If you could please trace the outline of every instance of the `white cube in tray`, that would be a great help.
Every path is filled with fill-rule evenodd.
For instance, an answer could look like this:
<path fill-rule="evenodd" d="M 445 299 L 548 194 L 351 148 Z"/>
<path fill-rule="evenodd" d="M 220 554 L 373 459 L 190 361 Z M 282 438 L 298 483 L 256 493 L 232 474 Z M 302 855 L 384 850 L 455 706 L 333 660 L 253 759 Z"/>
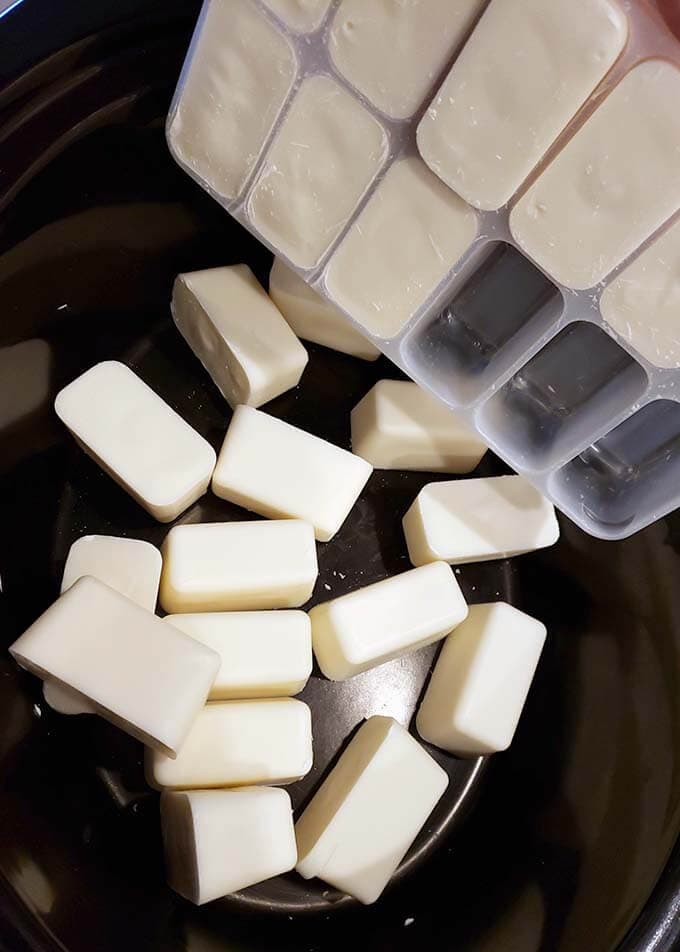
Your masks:
<path fill-rule="evenodd" d="M 306 612 L 293 610 L 170 614 L 164 620 L 214 650 L 221 657 L 221 666 L 209 695 L 209 700 L 223 700 L 294 695 L 303 690 L 312 671 L 311 623 Z"/>
<path fill-rule="evenodd" d="M 338 309 L 318 293 L 300 276 L 277 257 L 272 267 L 269 282 L 269 294 L 292 329 L 298 337 L 346 354 L 370 361 L 376 360 L 381 352 L 361 334 Z"/>
<path fill-rule="evenodd" d="M 298 607 L 309 599 L 318 575 L 317 555 L 313 529 L 309 523 L 298 520 L 258 521 L 184 525 L 171 528 L 163 544 L 164 567 L 161 579 L 160 599 L 163 607 L 169 613 L 255 610 Z"/>
<path fill-rule="evenodd" d="M 546 637 L 546 628 L 541 622 L 504 602 L 471 605 L 468 617 L 445 641 L 417 716 L 417 730 L 424 739 L 459 756 L 469 756 L 505 750 L 512 741 Z"/>
<path fill-rule="evenodd" d="M 403 523 L 410 560 L 416 566 L 439 560 L 454 564 L 511 557 L 552 545 L 559 539 L 559 527 L 553 505 L 535 488 L 520 476 L 505 476 L 431 483 L 423 488 L 404 517 Z"/>
<path fill-rule="evenodd" d="M 288 871 L 294 868 L 297 856 L 290 798 L 286 791 L 277 788 L 259 787 L 234 790 L 214 790 L 177 792 L 165 791 L 161 797 L 161 817 L 168 882 L 173 889 L 189 901 L 199 905 L 222 897 Z"/>
<path fill-rule="evenodd" d="M 231 407 L 242 404 L 258 407 L 297 385 L 308 360 L 307 353 L 277 308 L 246 265 L 235 265 L 178 275 L 173 289 L 172 312 L 176 326 Z"/>
<path fill-rule="evenodd" d="M 185 740 L 199 711 L 203 708 L 221 661 L 217 654 L 92 577 L 83 577 L 65 592 L 10 648 L 10 652 L 20 665 L 43 679 L 51 678 L 85 696 L 102 716 L 140 740 L 172 758 Z"/>
<path fill-rule="evenodd" d="M 384 579 L 353 592 L 316 606 L 310 612 L 314 652 L 322 672 L 332 680 L 342 680 L 442 638 L 467 616 L 467 605 L 451 569 L 443 561 Z"/>
<path fill-rule="evenodd" d="M 295 518 L 305 520 L 314 526 L 316 538 L 320 541 L 329 541 L 342 525 L 372 472 L 371 465 L 359 457 L 309 433 L 253 408 L 241 406 L 236 409 L 221 449 L 212 485 L 216 495 L 270 518 Z"/>
<path fill-rule="evenodd" d="M 446 406 L 414 382 L 399 380 L 380 380 L 354 408 L 351 415 L 352 450 L 379 469 L 417 470 L 433 472 L 468 473 L 478 465 L 487 448 L 483 441 L 457 418 Z"/>
<path fill-rule="evenodd" d="M 206 492 L 215 464 L 215 453 L 210 445 L 132 371 L 118 361 L 105 361 L 94 366 L 60 391 L 55 400 L 56 413 L 88 454 L 149 513 L 161 522 L 170 522 Z"/>
<path fill-rule="evenodd" d="M 374 716 L 367 720 L 354 737 L 331 772 L 306 807 L 295 828 L 299 857 L 296 869 L 306 880 L 316 876 L 367 904 L 373 903 L 380 895 L 447 787 L 449 780 L 447 774 L 405 729 L 390 717 Z"/>
<path fill-rule="evenodd" d="M 65 564 L 61 586 L 62 593 L 83 576 L 93 576 L 151 612 L 155 611 L 162 565 L 161 552 L 147 541 L 99 535 L 88 535 L 78 539 L 71 545 Z M 52 681 L 46 681 L 43 688 L 44 699 L 54 709 L 63 714 L 95 713 L 95 708 L 87 699 Z"/>
<path fill-rule="evenodd" d="M 198 714 L 176 758 L 171 758 L 155 750 L 147 750 L 146 766 L 147 780 L 153 787 L 182 789 L 237 786 L 255 784 L 283 784 L 298 780 L 309 772 L 313 761 L 311 715 L 309 707 L 302 702 L 291 698 L 268 698 L 270 699 L 215 702 L 208 703 Z"/>

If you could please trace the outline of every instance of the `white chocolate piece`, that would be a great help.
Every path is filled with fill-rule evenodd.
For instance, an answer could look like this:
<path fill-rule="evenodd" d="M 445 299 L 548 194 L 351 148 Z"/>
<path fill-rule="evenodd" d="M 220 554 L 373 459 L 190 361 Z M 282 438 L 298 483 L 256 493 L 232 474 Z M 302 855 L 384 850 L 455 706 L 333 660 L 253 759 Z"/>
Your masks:
<path fill-rule="evenodd" d="M 329 48 L 332 60 L 339 72 L 385 114 L 396 119 L 408 118 L 416 111 L 455 50 L 469 31 L 475 18 L 483 6 L 484 0 L 434 0 L 402 0 L 377 3 L 364 0 L 343 0 L 333 20 L 329 36 Z"/>
<path fill-rule="evenodd" d="M 219 657 L 212 651 L 92 577 L 83 577 L 67 590 L 9 649 L 19 665 L 44 679 L 52 678 L 85 696 L 102 716 L 144 743 L 173 758 L 187 736 L 197 714 L 203 707 L 219 667 Z"/>
<path fill-rule="evenodd" d="M 305 611 L 276 611 L 230 612 L 168 615 L 164 620 L 214 650 L 221 657 L 221 666 L 209 695 L 209 700 L 223 700 L 276 697 L 296 694 L 303 690 L 312 671 L 311 623 Z"/>
<path fill-rule="evenodd" d="M 286 791 L 277 788 L 258 787 L 239 789 L 177 792 L 165 791 L 161 797 L 161 816 L 168 884 L 187 900 L 199 905 L 222 897 L 288 871 L 294 867 L 297 855 L 290 797 Z"/>
<path fill-rule="evenodd" d="M 269 294 L 296 335 L 302 339 L 314 342 L 340 352 L 366 360 L 376 360 L 380 355 L 380 351 L 363 336 L 340 311 L 308 285 L 306 281 L 276 257 L 270 275 Z"/>
<path fill-rule="evenodd" d="M 220 452 L 213 479 L 213 491 L 220 497 L 270 518 L 285 518 L 302 519 L 312 524 L 318 541 L 329 541 L 342 525 L 372 472 L 371 465 L 359 457 L 313 435 L 255 409 L 242 406 L 236 409 Z"/>
<path fill-rule="evenodd" d="M 426 300 L 469 246 L 477 232 L 477 216 L 473 209 L 443 184 L 418 157 L 411 157 L 397 162 L 390 168 L 357 218 L 331 259 L 325 277 L 326 287 L 331 298 L 369 332 L 379 338 L 387 339 L 396 335 Z"/>
<path fill-rule="evenodd" d="M 298 780 L 309 772 L 313 763 L 311 717 L 309 706 L 293 698 L 270 698 L 261 700 L 245 700 L 208 703 L 198 714 L 176 758 L 172 759 L 157 751 L 147 750 L 146 764 L 147 782 L 158 789 L 166 788 L 181 789 L 223 787 L 257 784 L 283 784 Z"/>
<path fill-rule="evenodd" d="M 172 312 L 176 326 L 231 407 L 240 404 L 260 406 L 297 385 L 308 360 L 307 353 L 275 305 L 246 265 L 237 265 L 178 275 L 173 289 Z"/>
<path fill-rule="evenodd" d="M 535 488 L 519 475 L 503 476 L 431 483 L 423 488 L 404 517 L 403 524 L 410 560 L 416 567 L 440 560 L 453 564 L 508 558 L 553 545 L 559 539 L 559 528 L 553 505 Z"/>
<path fill-rule="evenodd" d="M 483 755 L 507 749 L 513 739 L 545 640 L 547 630 L 541 622 L 503 602 L 472 605 L 467 620 L 445 641 L 417 716 L 417 730 L 425 740 L 459 756 Z"/>
<path fill-rule="evenodd" d="M 161 552 L 152 544 L 143 540 L 100 535 L 87 535 L 79 538 L 71 546 L 65 563 L 61 585 L 62 594 L 80 578 L 87 575 L 96 578 L 150 612 L 155 612 L 162 566 Z"/>
<path fill-rule="evenodd" d="M 344 680 L 368 669 L 435 642 L 446 635 L 467 616 L 468 608 L 454 575 L 446 563 L 440 562 L 392 576 L 312 608 L 310 614 L 314 654 L 324 675 L 331 680 Z"/>
<path fill-rule="evenodd" d="M 677 160 L 680 153 L 680 111 L 675 107 L 680 98 L 680 70 L 668 61 L 647 60 L 630 71 L 609 95 L 513 208 L 510 218 L 511 232 L 521 248 L 554 278 L 572 289 L 589 289 L 601 281 L 680 207 L 680 179 Z"/>
<path fill-rule="evenodd" d="M 376 902 L 450 782 L 447 774 L 408 732 L 390 717 L 374 716 L 367 720 L 352 740 L 295 825 L 298 854 L 297 870 L 306 880 L 316 876 L 367 904 Z"/>
<path fill-rule="evenodd" d="M 380 380 L 353 409 L 351 416 L 352 450 L 377 468 L 452 473 L 469 473 L 478 465 L 487 448 L 480 438 L 470 430 L 440 401 L 411 381 Z"/>
<path fill-rule="evenodd" d="M 249 0 L 210 0 L 201 17 L 200 32 L 178 101 L 176 111 L 171 115 L 167 133 L 169 147 L 176 159 L 206 184 L 218 197 L 235 199 L 245 184 L 292 88 L 297 70 L 296 56 L 290 43 Z"/>
<path fill-rule="evenodd" d="M 266 6 L 270 8 L 281 20 L 294 30 L 301 33 L 312 32 L 318 28 L 331 4 L 332 0 L 263 0 Z"/>
<path fill-rule="evenodd" d="M 96 535 L 82 536 L 71 545 L 65 564 L 61 586 L 62 594 L 83 576 L 92 576 L 151 612 L 155 611 L 162 566 L 161 554 L 155 546 L 142 540 Z M 43 695 L 48 704 L 60 713 L 70 715 L 96 712 L 95 707 L 85 698 L 56 683 L 46 681 L 43 688 Z"/>
<path fill-rule="evenodd" d="M 56 413 L 88 455 L 158 521 L 170 522 L 206 492 L 215 463 L 215 453 L 211 446 L 133 372 L 117 361 L 105 361 L 94 366 L 60 391 L 55 400 Z"/>
<path fill-rule="evenodd" d="M 498 209 L 509 200 L 615 62 L 626 43 L 628 33 L 627 20 L 619 6 L 609 0 L 581 0 L 575 13 L 573 0 L 516 0 L 509 15 L 506 0 L 492 0 L 420 123 L 417 134 L 419 151 L 432 170 L 469 203 L 481 209 Z"/>
<path fill-rule="evenodd" d="M 298 607 L 310 598 L 318 573 L 317 560 L 313 529 L 308 523 L 296 520 L 181 525 L 171 529 L 163 544 L 164 567 L 161 579 L 160 600 L 164 610 L 170 613 L 234 611 Z"/>
<path fill-rule="evenodd" d="M 297 93 L 279 129 L 248 201 L 247 210 L 254 225 L 267 240 L 293 263 L 302 268 L 313 268 L 339 235 L 385 159 L 388 147 L 387 137 L 383 128 L 359 102 L 336 82 L 325 75 L 317 75 L 304 81 Z"/>
<path fill-rule="evenodd" d="M 600 309 L 603 318 L 628 344 L 657 367 L 680 368 L 680 221 L 676 221 L 661 237 L 656 240 L 606 287 L 600 299 Z"/>

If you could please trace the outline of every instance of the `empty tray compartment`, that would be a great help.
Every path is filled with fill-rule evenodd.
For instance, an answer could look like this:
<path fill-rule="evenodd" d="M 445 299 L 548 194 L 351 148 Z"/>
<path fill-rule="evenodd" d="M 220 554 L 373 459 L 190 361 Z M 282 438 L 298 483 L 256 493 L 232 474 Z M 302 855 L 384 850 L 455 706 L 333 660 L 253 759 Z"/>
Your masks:
<path fill-rule="evenodd" d="M 508 381 L 481 409 L 477 417 L 477 425 L 482 435 L 497 445 L 503 454 L 522 468 L 540 471 L 556 466 L 588 444 L 594 435 L 613 425 L 645 392 L 648 382 L 644 369 L 608 335 L 593 323 L 574 322 L 562 330 Z"/>
<path fill-rule="evenodd" d="M 403 353 L 408 369 L 416 376 L 430 379 L 434 390 L 451 404 L 463 406 L 472 404 L 533 345 L 557 323 L 563 311 L 563 298 L 557 287 L 517 250 L 504 242 L 488 242 L 470 263 L 449 305 L 425 327 L 418 327 L 407 341 Z"/>
<path fill-rule="evenodd" d="M 587 530 L 604 537 L 619 537 L 676 507 L 680 502 L 680 404 L 667 400 L 657 400 L 646 405 L 554 474 L 550 487 L 555 501 L 567 511 L 580 512 L 588 521 Z"/>

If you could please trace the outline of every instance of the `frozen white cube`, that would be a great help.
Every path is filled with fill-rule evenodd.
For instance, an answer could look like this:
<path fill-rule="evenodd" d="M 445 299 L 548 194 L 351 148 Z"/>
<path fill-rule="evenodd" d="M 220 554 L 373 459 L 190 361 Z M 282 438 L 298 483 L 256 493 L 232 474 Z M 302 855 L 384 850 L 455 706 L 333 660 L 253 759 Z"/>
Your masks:
<path fill-rule="evenodd" d="M 206 491 L 215 465 L 215 453 L 210 444 L 193 429 L 131 370 L 117 361 L 105 361 L 94 366 L 60 391 L 55 400 L 56 413 L 85 451 L 121 486 L 154 517 L 162 522 L 172 521 Z"/>
<path fill-rule="evenodd" d="M 504 750 L 511 744 L 544 644 L 547 630 L 541 622 L 503 602 L 471 605 L 468 617 L 445 641 L 416 719 L 418 732 L 424 739 L 459 756 L 475 756 Z"/>
<path fill-rule="evenodd" d="M 99 535 L 89 535 L 77 539 L 70 548 L 65 564 L 61 586 L 62 593 L 83 576 L 93 576 L 149 611 L 155 611 L 162 565 L 160 550 L 148 542 L 141 540 Z M 43 688 L 43 694 L 48 704 L 54 709 L 63 714 L 95 713 L 95 708 L 83 697 L 56 683 L 47 681 Z"/>
<path fill-rule="evenodd" d="M 310 771 L 313 761 L 311 714 L 308 705 L 291 698 L 268 698 L 270 699 L 212 702 L 208 704 L 199 712 L 176 758 L 171 758 L 156 750 L 147 749 L 146 766 L 147 782 L 157 788 L 187 789 L 238 786 L 256 784 L 283 784 L 298 780 Z"/>
<path fill-rule="evenodd" d="M 288 871 L 295 866 L 297 855 L 290 797 L 284 789 L 257 787 L 234 790 L 218 790 L 175 792 L 165 791 L 161 797 L 161 818 L 168 882 L 173 889 L 189 901 L 199 905 L 217 899 Z"/>
<path fill-rule="evenodd" d="M 235 411 L 220 452 L 212 483 L 216 495 L 267 517 L 301 519 L 311 523 L 318 541 L 328 541 L 335 535 L 346 518 L 372 472 L 372 466 L 361 458 L 322 439 L 251 407 L 240 406 Z"/>
<path fill-rule="evenodd" d="M 299 520 L 273 520 L 203 524 L 190 524 L 173 527 L 166 537 L 162 548 L 164 560 L 160 591 L 160 602 L 167 613 L 236 611 L 299 607 L 310 597 L 318 575 L 317 555 L 313 529 L 310 524 Z"/>
<path fill-rule="evenodd" d="M 419 470 L 433 472 L 468 473 L 478 465 L 487 448 L 481 439 L 458 419 L 446 406 L 414 382 L 397 380 L 379 380 L 353 410 L 351 416 L 352 444 L 353 451 L 379 469 Z"/>
<path fill-rule="evenodd" d="M 258 407 L 297 385 L 308 360 L 307 353 L 275 305 L 246 265 L 234 265 L 178 275 L 173 288 L 172 313 L 176 326 L 231 407 L 242 404 Z"/>
<path fill-rule="evenodd" d="M 387 578 L 312 608 L 310 614 L 314 654 L 324 675 L 332 680 L 343 680 L 375 666 L 432 643 L 446 635 L 467 616 L 467 605 L 451 569 L 442 561 Z"/>
<path fill-rule="evenodd" d="M 101 715 L 144 743 L 174 758 L 204 704 L 221 662 L 216 653 L 92 577 L 83 577 L 48 608 L 10 648 L 10 653 L 20 665 L 43 679 L 52 679 L 86 697 Z"/>
<path fill-rule="evenodd" d="M 277 257 L 271 270 L 269 282 L 269 294 L 292 329 L 298 337 L 365 360 L 373 361 L 380 356 L 380 351 L 364 337 L 338 309 L 318 293 L 300 276 Z"/>
<path fill-rule="evenodd" d="M 375 716 L 367 720 L 352 740 L 297 822 L 295 828 L 299 856 L 296 869 L 306 879 L 317 877 L 367 904 L 373 903 L 379 897 L 448 785 L 448 775 L 403 727 L 389 717 Z"/>
<path fill-rule="evenodd" d="M 297 60 L 292 44 L 250 0 L 208 0 L 204 6 L 188 61 L 181 78 L 176 107 L 169 117 L 167 137 L 171 152 L 183 167 L 222 200 L 236 198 L 244 186 L 291 90 L 297 73 Z"/>
<path fill-rule="evenodd" d="M 423 488 L 402 520 L 410 559 L 416 567 L 439 560 L 454 564 L 490 560 L 511 557 L 553 545 L 559 538 L 559 527 L 553 505 L 535 488 L 520 476 L 505 476 L 430 483 Z"/>
<path fill-rule="evenodd" d="M 312 671 L 311 625 L 307 613 L 295 610 L 230 612 L 174 614 L 166 616 L 165 621 L 214 650 L 221 657 L 221 666 L 209 695 L 209 700 L 224 700 L 294 695 L 303 690 Z"/>

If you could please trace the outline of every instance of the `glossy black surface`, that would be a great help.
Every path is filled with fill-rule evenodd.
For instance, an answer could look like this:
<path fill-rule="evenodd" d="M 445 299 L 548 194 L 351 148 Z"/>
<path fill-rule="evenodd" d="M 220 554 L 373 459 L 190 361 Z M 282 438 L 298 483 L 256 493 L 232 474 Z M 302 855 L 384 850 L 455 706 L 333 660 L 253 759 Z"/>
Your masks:
<path fill-rule="evenodd" d="M 60 717 L 43 705 L 38 682 L 0 657 L 0 773 L 0 947 L 22 952 L 17 928 L 31 950 L 170 952 L 330 952 L 351 945 L 380 952 L 428 949 L 512 952 L 597 952 L 670 949 L 677 932 L 678 850 L 648 903 L 680 829 L 680 519 L 676 516 L 621 544 L 592 541 L 567 524 L 557 548 L 507 563 L 462 567 L 459 578 L 471 602 L 504 597 L 547 622 L 550 636 L 516 741 L 509 752 L 481 765 L 438 755 L 452 776 L 451 788 L 391 889 L 375 907 L 361 908 L 318 886 L 287 877 L 197 911 L 164 886 L 155 795 L 144 787 L 139 745 L 97 719 Z M 54 420 L 50 403 L 58 387 L 99 359 L 113 356 L 130 364 L 217 447 L 229 419 L 226 406 L 170 325 L 167 300 L 175 272 L 245 259 L 264 278 L 269 262 L 265 252 L 174 167 L 163 144 L 162 121 L 187 40 L 196 4 L 97 3 L 97 14 L 77 3 L 25 3 L 0 22 L 0 70 L 21 76 L 0 95 L 0 645 L 3 649 L 55 597 L 67 548 L 83 532 L 127 533 L 159 542 L 166 533 L 75 448 Z M 376 473 L 336 541 L 320 548 L 321 577 L 314 598 L 322 599 L 408 567 L 399 520 L 427 475 Z M 312 775 L 292 790 L 297 805 L 303 801 L 346 736 L 367 713 L 389 713 L 409 719 L 434 654 L 428 649 L 338 686 L 314 677 L 304 696 L 314 708 L 316 764 Z M 349 410 L 376 378 L 392 373 L 388 363 L 367 364 L 314 347 L 302 386 L 267 408 L 341 445 L 349 445 Z M 207 495 L 184 519 L 245 518 L 238 509 Z M 57 55 L 27 73 L 27 65 L 59 48 Z M 489 458 L 483 472 L 503 471 Z"/>

